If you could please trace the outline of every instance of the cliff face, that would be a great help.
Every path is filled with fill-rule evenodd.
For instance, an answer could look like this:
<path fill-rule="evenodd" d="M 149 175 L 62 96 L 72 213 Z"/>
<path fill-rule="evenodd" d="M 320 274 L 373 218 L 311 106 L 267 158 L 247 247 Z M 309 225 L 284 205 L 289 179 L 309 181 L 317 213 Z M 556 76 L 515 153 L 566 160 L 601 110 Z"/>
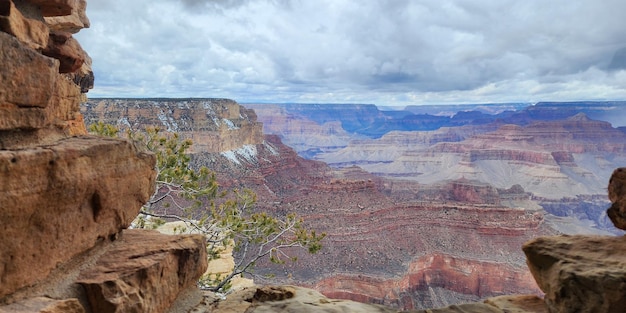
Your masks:
<path fill-rule="evenodd" d="M 245 145 L 253 145 L 262 143 L 263 139 L 262 125 L 256 121 L 255 111 L 242 107 L 234 101 L 226 99 L 179 99 L 175 100 L 139 99 L 100 99 L 98 100 L 89 100 L 81 108 L 87 124 L 99 121 L 115 125 L 122 129 L 132 128 L 136 130 L 146 126 L 159 127 L 170 132 L 176 132 L 194 141 L 193 151 L 214 152 L 222 152 L 236 149 Z"/>
<path fill-rule="evenodd" d="M 448 107 L 451 111 L 445 112 L 439 107 L 408 108 L 403 111 L 362 110 L 360 105 L 319 106 L 307 109 L 302 105 L 247 105 L 256 109 L 266 132 L 279 135 L 285 143 L 298 142 L 295 147 L 301 155 L 325 162 L 333 167 L 340 167 L 356 165 L 376 175 L 387 177 L 402 177 L 426 184 L 444 180 L 464 178 L 490 183 L 499 188 L 507 188 L 516 183 L 541 198 L 557 199 L 579 195 L 603 195 L 604 183 L 614 169 L 626 160 L 623 132 L 600 119 L 612 120 L 611 113 L 624 110 L 624 102 L 601 102 L 596 103 L 540 103 L 526 108 L 493 105 L 489 114 L 479 106 Z M 305 141 L 300 133 L 290 131 L 304 124 L 308 130 L 333 122 L 340 123 L 343 128 L 329 132 L 314 132 Z M 434 125 L 433 129 L 421 129 L 413 124 L 418 118 Z M 378 129 L 378 135 L 364 138 L 364 131 Z M 361 120 L 360 128 L 354 127 L 350 120 Z M 348 118 L 368 113 L 372 117 Z M 337 145 L 327 145 L 326 141 L 335 141 Z M 340 142 L 336 134 L 343 134 Z M 340 147 L 341 142 L 349 142 Z"/>
<path fill-rule="evenodd" d="M 153 155 L 140 152 L 131 143 L 124 140 L 88 136 L 78 106 L 93 83 L 90 59 L 71 34 L 90 24 L 85 15 L 86 1 L 0 0 L 0 141 L 0 252 L 0 312 L 166 312 L 181 291 L 195 288 L 195 283 L 206 267 L 204 236 L 167 237 L 151 232 L 125 230 L 154 191 L 155 177 L 155 159 Z"/>
<path fill-rule="evenodd" d="M 371 172 L 382 176 L 393 177 L 401 176 L 421 183 L 430 184 L 441 180 L 466 178 L 490 183 L 499 188 L 507 188 L 517 183 L 538 197 L 554 199 L 576 195 L 587 195 L 602 194 L 604 189 L 603 183 L 609 176 L 612 169 L 626 160 L 626 136 L 606 122 L 592 121 L 581 115 L 564 120 L 532 123 L 526 126 L 502 125 L 490 132 L 476 133 L 466 137 L 446 138 L 439 135 L 445 130 L 423 133 L 390 133 L 377 140 L 360 141 L 351 143 L 345 148 L 338 151 L 317 156 L 317 158 L 334 166 L 357 165 Z"/>

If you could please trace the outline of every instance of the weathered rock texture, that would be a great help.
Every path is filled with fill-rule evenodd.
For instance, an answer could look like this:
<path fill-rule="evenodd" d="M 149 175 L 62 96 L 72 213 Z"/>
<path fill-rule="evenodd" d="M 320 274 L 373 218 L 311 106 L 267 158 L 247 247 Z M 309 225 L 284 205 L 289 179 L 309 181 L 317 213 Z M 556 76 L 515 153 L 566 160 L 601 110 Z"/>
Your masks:
<path fill-rule="evenodd" d="M 543 300 L 534 295 L 504 296 L 487 299 L 484 303 L 470 303 L 450 306 L 445 308 L 408 311 L 401 311 L 380 305 L 328 298 L 313 290 L 294 286 L 266 286 L 260 287 L 248 288 L 230 295 L 225 301 L 217 301 L 210 295 L 205 295 L 204 301 L 190 312 L 239 313 L 286 312 L 324 312 L 333 313 L 337 312 L 356 313 L 398 313 L 402 312 L 425 313 L 547 313 Z"/>
<path fill-rule="evenodd" d="M 127 227 L 137 214 L 140 207 L 150 198 L 153 181 L 153 158 L 137 152 L 130 143 L 118 140 L 86 137 L 75 137 L 60 140 L 53 144 L 25 150 L 0 150 L 0 176 L 3 182 L 0 186 L 0 218 L 4 225 L 0 230 L 0 238 L 15 238 L 20 240 L 4 240 L 0 241 L 0 276 L 3 282 L 0 286 L 0 297 L 44 278 L 58 264 L 91 247 L 99 240 L 105 239 Z"/>
<path fill-rule="evenodd" d="M 623 312 L 626 307 L 626 237 L 563 236 L 554 237 L 544 237 L 538 238 L 525 244 L 523 249 L 527 256 L 527 263 L 540 288 L 545 292 L 545 301 L 551 312 L 605 312 L 612 313 Z"/>
<path fill-rule="evenodd" d="M 0 6 L 0 156 L 0 297 L 0 312 L 166 312 L 182 291 L 195 288 L 195 282 L 205 272 L 206 260 L 204 236 L 167 236 L 152 231 L 125 230 L 155 190 L 155 159 L 153 155 L 142 152 L 125 140 L 88 136 L 79 107 L 81 101 L 93 83 L 90 59 L 71 34 L 90 24 L 85 15 L 86 2 L 82 0 L 1 0 Z"/>
<path fill-rule="evenodd" d="M 195 286 L 198 279 L 205 271 L 207 264 L 207 258 L 203 235 L 174 236 L 161 234 L 155 231 L 135 230 L 127 230 L 107 253 L 97 261 L 95 265 L 83 271 L 79 276 L 77 282 L 84 287 L 93 312 L 163 312 L 168 309 L 182 290 Z"/>
<path fill-rule="evenodd" d="M 4 307 L 0 307 L 0 313 L 31 313 L 35 312 L 48 313 L 86 313 L 84 308 L 77 299 L 71 299 L 57 300 L 44 297 L 35 297 L 30 299 L 12 304 Z"/>
<path fill-rule="evenodd" d="M 618 168 L 613 173 L 609 181 L 608 192 L 609 199 L 612 203 L 611 207 L 607 210 L 607 214 L 615 226 L 620 229 L 626 230 L 626 168 Z"/>

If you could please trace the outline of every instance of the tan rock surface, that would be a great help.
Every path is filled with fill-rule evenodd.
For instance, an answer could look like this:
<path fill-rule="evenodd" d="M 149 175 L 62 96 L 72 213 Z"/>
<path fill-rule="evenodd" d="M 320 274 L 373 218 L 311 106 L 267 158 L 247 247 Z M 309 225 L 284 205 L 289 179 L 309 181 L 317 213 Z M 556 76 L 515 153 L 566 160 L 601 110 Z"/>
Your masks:
<path fill-rule="evenodd" d="M 70 15 L 65 16 L 45 17 L 44 19 L 51 29 L 57 31 L 65 31 L 73 33 L 77 33 L 80 29 L 84 28 L 88 28 L 90 26 L 90 22 L 86 14 L 86 9 L 87 5 L 86 0 L 77 0 L 76 4 L 77 5 L 73 7 Z"/>
<path fill-rule="evenodd" d="M 68 260 L 73 256 L 92 247 L 97 241 L 115 234 L 129 225 L 154 189 L 154 157 L 136 151 L 132 144 L 122 140 L 91 137 L 78 137 L 62 140 L 52 145 L 22 150 L 0 150 L 0 176 L 2 180 L 0 187 L 0 220 L 4 221 L 0 232 L 0 238 L 15 238 L 15 240 L 0 240 L 0 297 L 41 280 L 57 265 Z"/>
<path fill-rule="evenodd" d="M 611 207 L 607 210 L 607 214 L 615 226 L 620 229 L 626 230 L 626 168 L 618 168 L 613 173 L 609 181 L 608 190 L 608 195 L 609 199 L 612 203 Z"/>
<path fill-rule="evenodd" d="M 16 38 L 6 33 L 0 32 L 0 62 L 3 68 L 0 72 L 0 106 L 3 110 L 7 109 L 8 104 L 12 104 L 20 107 L 35 107 L 44 108 L 49 104 L 54 88 L 58 70 L 58 61 L 42 55 L 31 49 L 26 47 Z M 3 121 L 0 125 L 0 129 L 8 129 L 7 121 L 6 114 L 1 114 L 0 119 Z M 34 125 L 23 125 L 17 124 L 16 127 L 24 128 L 29 127 L 37 127 Z"/>
<path fill-rule="evenodd" d="M 220 252 L 218 258 L 209 261 L 205 273 L 218 274 L 224 277 L 231 273 L 235 265 L 235 261 L 232 254 L 234 246 L 230 245 Z M 158 227 L 156 230 L 164 234 L 175 235 L 183 233 L 199 233 L 198 231 L 190 230 L 187 224 L 181 221 L 177 221 L 173 222 L 168 222 Z M 254 286 L 254 281 L 251 279 L 245 278 L 240 275 L 234 276 L 231 281 L 231 291 L 238 290 L 246 287 L 250 287 Z M 184 229 L 186 231 L 180 231 Z"/>
<path fill-rule="evenodd" d="M 86 54 L 78 42 L 72 36 L 70 32 L 52 31 L 48 40 L 48 44 L 42 52 L 44 55 L 60 60 L 59 73 L 71 73 L 77 71 L 83 64 L 85 62 Z"/>
<path fill-rule="evenodd" d="M 0 307 L 0 313 L 33 313 L 37 312 L 42 313 L 84 313 L 85 311 L 83 307 L 77 299 L 71 299 L 57 300 L 44 297 L 35 297 L 37 298 L 32 298 L 9 305 L 8 306 Z"/>
<path fill-rule="evenodd" d="M 195 285 L 196 281 L 205 272 L 207 259 L 205 244 L 205 238 L 201 235 L 179 235 L 175 236 L 161 234 L 155 231 L 139 230 L 127 230 L 121 233 L 120 238 L 113 248 L 97 262 L 95 266 L 84 271 L 78 276 L 78 283 L 84 286 L 93 311 L 101 313 L 112 312 L 164 312 L 174 301 L 181 291 Z"/>
<path fill-rule="evenodd" d="M 361 303 L 348 300 L 337 300 L 329 299 L 318 292 L 310 289 L 292 286 L 266 286 L 264 287 L 257 287 L 247 288 L 230 295 L 226 300 L 213 303 L 207 303 L 191 312 L 205 312 L 207 311 L 219 313 L 240 313 L 301 312 L 360 312 L 364 313 L 373 312 L 398 312 L 397 310 L 387 307 L 378 305 Z"/>
<path fill-rule="evenodd" d="M 510 295 L 505 296 L 501 296 L 487 299 L 483 302 L 498 308 L 502 310 L 506 313 L 548 313 L 547 307 L 543 299 L 535 295 Z"/>
<path fill-rule="evenodd" d="M 527 256 L 527 263 L 540 288 L 545 292 L 545 300 L 551 313 L 583 312 L 623 312 L 626 307 L 626 237 L 576 236 L 541 237 L 524 244 L 523 249 Z"/>
<path fill-rule="evenodd" d="M 48 43 L 49 30 L 47 26 L 44 22 L 24 17 L 11 0 L 2 0 L 0 3 L 0 31 L 10 34 L 33 49 L 42 49 L 46 47 Z"/>

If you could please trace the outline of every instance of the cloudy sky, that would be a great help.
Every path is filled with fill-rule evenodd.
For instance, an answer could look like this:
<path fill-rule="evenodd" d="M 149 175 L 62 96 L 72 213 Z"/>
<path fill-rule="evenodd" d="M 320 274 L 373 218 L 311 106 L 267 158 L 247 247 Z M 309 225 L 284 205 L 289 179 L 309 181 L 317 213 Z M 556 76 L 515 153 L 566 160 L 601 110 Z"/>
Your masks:
<path fill-rule="evenodd" d="M 463 1 L 429 0 L 252 0 L 88 0 L 88 12 L 92 27 L 75 35 L 93 59 L 96 84 L 89 97 L 222 97 L 244 102 L 374 103 L 381 105 L 487 102 L 519 102 L 585 100 L 626 100 L 626 0 L 469 0 Z"/>

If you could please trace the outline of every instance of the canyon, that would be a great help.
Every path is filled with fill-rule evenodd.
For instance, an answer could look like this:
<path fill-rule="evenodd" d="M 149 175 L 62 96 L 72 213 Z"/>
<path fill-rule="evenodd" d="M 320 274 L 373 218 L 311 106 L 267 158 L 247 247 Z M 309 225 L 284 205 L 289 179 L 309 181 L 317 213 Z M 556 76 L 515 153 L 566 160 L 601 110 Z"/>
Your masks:
<path fill-rule="evenodd" d="M 576 102 L 572 103 L 540 103 L 524 106 L 520 104 L 458 105 L 455 112 L 442 106 L 398 109 L 394 111 L 373 110 L 372 116 L 386 116 L 386 120 L 431 120 L 438 123 L 432 130 L 412 125 L 412 130 L 396 130 L 392 127 L 372 135 L 365 136 L 362 130 L 377 127 L 382 130 L 380 121 L 363 123 L 356 129 L 350 116 L 343 122 L 344 116 L 358 115 L 362 110 L 362 105 L 319 107 L 316 114 L 303 109 L 303 105 L 281 104 L 247 104 L 246 107 L 254 108 L 266 132 L 278 135 L 285 142 L 300 142 L 304 144 L 294 146 L 299 154 L 310 159 L 323 161 L 333 168 L 356 166 L 381 178 L 416 182 L 423 185 L 439 184 L 460 179 L 486 183 L 500 189 L 518 185 L 531 194 L 534 202 L 559 220 L 560 230 L 567 232 L 571 225 L 560 223 L 564 217 L 573 217 L 572 221 L 591 232 L 615 232 L 604 211 L 608 203 L 605 196 L 605 183 L 613 170 L 626 162 L 625 146 L 626 138 L 620 117 L 626 102 Z M 332 131 L 324 131 L 326 124 L 335 125 Z M 306 125 L 306 129 L 299 130 L 293 125 Z M 314 129 L 310 136 L 305 136 L 309 129 Z M 398 122 L 386 122 L 387 126 Z M 607 120 L 617 123 L 615 127 Z"/>
<path fill-rule="evenodd" d="M 155 126 L 175 130 L 180 134 L 197 142 L 192 155 L 195 166 L 207 166 L 216 173 L 220 185 L 226 189 L 251 188 L 258 196 L 256 208 L 278 216 L 293 212 L 304 218 L 308 227 L 327 234 L 322 251 L 317 256 L 294 251 L 299 261 L 279 266 L 266 261 L 257 265 L 257 280 L 263 282 L 263 275 L 273 275 L 273 282 L 310 287 L 332 297 L 389 305 L 406 309 L 428 308 L 481 299 L 486 297 L 514 293 L 540 293 L 525 265 L 525 257 L 519 248 L 525 242 L 539 235 L 555 234 L 559 232 L 542 208 L 533 201 L 531 194 L 518 184 L 500 188 L 475 180 L 461 177 L 430 184 L 376 175 L 354 165 L 334 168 L 321 161 L 302 158 L 277 135 L 264 135 L 253 111 L 241 108 L 235 101 L 220 99 L 90 99 L 81 109 L 87 124 L 98 121 L 114 124 L 121 128 Z M 228 146 L 210 141 L 221 136 L 219 132 L 231 132 L 224 138 L 239 137 L 236 145 Z M 230 113 L 220 109 L 228 106 Z"/>
<path fill-rule="evenodd" d="M 87 99 L 85 94 L 94 84 L 90 58 L 71 35 L 88 25 L 85 0 L 9 0 L 0 2 L 0 90 L 0 222 L 0 312 L 338 312 L 398 312 L 398 307 L 416 312 L 620 312 L 624 309 L 626 268 L 624 236 L 542 236 L 585 227 L 556 219 L 537 203 L 551 200 L 552 209 L 566 216 L 572 212 L 555 197 L 539 198 L 522 183 L 503 186 L 479 180 L 480 175 L 445 179 L 427 183 L 368 171 L 351 163 L 332 167 L 321 161 L 302 158 L 277 135 L 264 134 L 255 112 L 227 99 Z M 258 263 L 257 283 L 263 283 L 264 274 L 276 274 L 275 282 L 301 285 L 316 289 L 329 296 L 360 301 L 330 299 L 309 288 L 290 286 L 251 286 L 225 297 L 199 289 L 195 284 L 207 267 L 206 238 L 200 235 L 167 235 L 145 229 L 127 229 L 155 188 L 155 155 L 141 150 L 129 140 L 88 135 L 84 122 L 104 121 L 122 128 L 156 126 L 197 141 L 192 155 L 195 166 L 206 165 L 214 169 L 224 189 L 251 188 L 258 194 L 257 208 L 278 216 L 294 211 L 303 217 L 308 226 L 329 234 L 320 255 L 299 254 L 300 260 L 285 267 Z M 379 112 L 371 105 L 357 105 L 359 112 L 376 115 L 348 116 L 348 125 L 331 121 L 317 134 L 332 133 L 345 142 L 317 140 L 332 153 L 349 146 L 355 136 L 364 141 L 382 138 L 392 131 L 440 131 L 433 153 L 456 154 L 467 164 L 496 160 L 585 169 L 579 155 L 599 151 L 598 166 L 620 161 L 621 147 L 612 137 L 624 131 L 586 117 L 615 106 L 607 103 L 562 117 L 573 105 L 551 104 L 559 117 L 532 122 L 533 109 L 519 109 L 520 104 L 479 107 L 481 111 L 460 114 L 461 118 L 418 116 Z M 608 187 L 610 206 L 605 214 L 618 229 L 626 229 L 626 167 L 613 170 Z M 535 134 L 545 149 L 497 148 L 486 143 L 511 139 L 532 142 L 524 133 L 543 128 Z M 601 202 L 599 194 L 573 194 L 571 201 Z M 446 132 L 441 126 L 454 122 L 474 133 Z M 443 309 L 418 309 L 487 298 L 481 303 L 456 304 Z M 500 120 L 509 118 L 522 122 L 502 125 Z M 583 178 L 596 172 L 577 170 Z M 316 148 L 309 151 L 312 157 L 324 151 Z M 594 131 L 572 131 L 585 126 Z M 317 128 L 314 122 L 300 128 Z M 330 105 L 345 111 L 350 107 Z M 562 139 L 573 143 L 563 146 Z"/>

